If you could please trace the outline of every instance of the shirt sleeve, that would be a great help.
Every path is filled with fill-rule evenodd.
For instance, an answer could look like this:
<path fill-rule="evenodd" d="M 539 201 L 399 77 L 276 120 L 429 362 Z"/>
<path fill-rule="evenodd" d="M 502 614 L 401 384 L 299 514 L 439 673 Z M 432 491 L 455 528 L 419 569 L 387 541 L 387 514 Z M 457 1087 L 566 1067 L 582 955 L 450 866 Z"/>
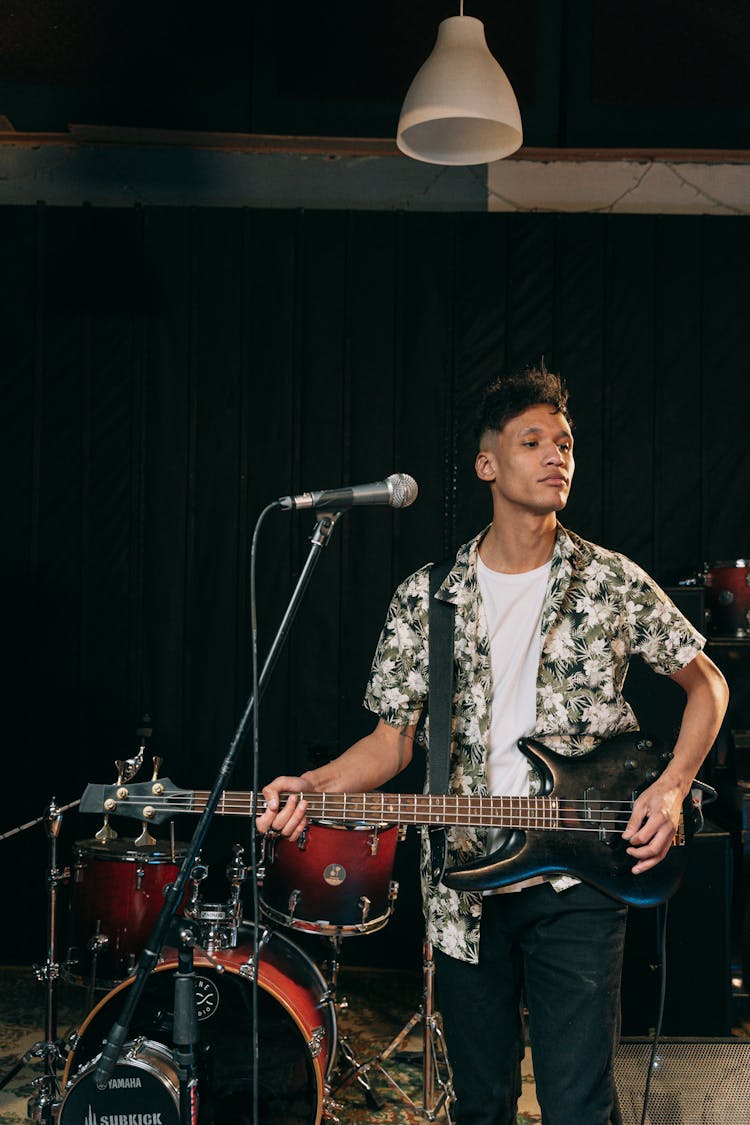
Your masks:
<path fill-rule="evenodd" d="M 631 582 L 626 597 L 631 629 L 631 651 L 640 654 L 653 670 L 661 674 L 670 675 L 686 667 L 705 646 L 705 638 L 685 617 L 653 579 L 628 559 L 626 571 Z"/>
<path fill-rule="evenodd" d="M 414 723 L 419 719 L 428 689 L 427 615 L 429 592 L 429 569 L 422 569 L 399 586 L 392 599 L 376 651 L 364 700 L 365 706 L 390 725 L 398 727 Z"/>

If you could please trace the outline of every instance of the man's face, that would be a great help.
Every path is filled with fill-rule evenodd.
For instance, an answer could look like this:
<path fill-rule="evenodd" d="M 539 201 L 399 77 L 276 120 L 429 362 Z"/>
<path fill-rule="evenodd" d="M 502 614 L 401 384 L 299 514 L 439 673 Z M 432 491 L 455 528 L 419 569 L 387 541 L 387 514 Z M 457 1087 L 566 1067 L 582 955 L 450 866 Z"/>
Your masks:
<path fill-rule="evenodd" d="M 528 408 L 507 422 L 500 433 L 489 431 L 483 436 L 476 462 L 476 472 L 480 479 L 489 482 L 496 502 L 540 515 L 562 510 L 566 504 L 574 470 L 573 439 L 567 420 L 546 403 Z"/>

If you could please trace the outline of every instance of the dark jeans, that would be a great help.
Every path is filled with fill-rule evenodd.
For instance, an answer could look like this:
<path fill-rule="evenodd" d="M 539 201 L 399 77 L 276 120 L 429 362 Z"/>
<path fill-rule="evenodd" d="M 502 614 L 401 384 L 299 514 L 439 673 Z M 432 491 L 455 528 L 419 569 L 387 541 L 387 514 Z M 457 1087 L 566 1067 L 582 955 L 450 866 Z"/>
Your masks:
<path fill-rule="evenodd" d="M 626 909 L 590 887 L 580 885 L 558 893 L 547 883 L 516 892 L 487 897 L 483 907 L 479 965 L 470 965 L 435 950 L 438 997 L 458 1101 L 453 1115 L 458 1125 L 513 1125 L 520 1088 L 520 1061 L 524 1052 L 520 1007 L 521 989 L 525 990 L 536 1087 L 544 1125 L 608 1125 L 613 1114 L 613 1059 L 619 1021 L 619 991 L 626 916 Z"/>

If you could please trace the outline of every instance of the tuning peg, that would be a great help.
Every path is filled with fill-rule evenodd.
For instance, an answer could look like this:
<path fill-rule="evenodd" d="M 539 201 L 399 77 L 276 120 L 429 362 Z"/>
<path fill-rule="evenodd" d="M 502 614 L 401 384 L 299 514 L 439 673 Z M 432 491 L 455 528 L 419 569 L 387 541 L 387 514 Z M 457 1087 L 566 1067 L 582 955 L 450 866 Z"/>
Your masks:
<path fill-rule="evenodd" d="M 136 838 L 135 843 L 138 846 L 153 846 L 156 844 L 156 840 L 149 831 L 147 822 L 142 820 L 142 833 Z"/>
<path fill-rule="evenodd" d="M 117 838 L 118 834 L 109 824 L 109 814 L 105 814 L 103 820 L 103 825 L 95 834 L 95 839 L 106 842 Z"/>

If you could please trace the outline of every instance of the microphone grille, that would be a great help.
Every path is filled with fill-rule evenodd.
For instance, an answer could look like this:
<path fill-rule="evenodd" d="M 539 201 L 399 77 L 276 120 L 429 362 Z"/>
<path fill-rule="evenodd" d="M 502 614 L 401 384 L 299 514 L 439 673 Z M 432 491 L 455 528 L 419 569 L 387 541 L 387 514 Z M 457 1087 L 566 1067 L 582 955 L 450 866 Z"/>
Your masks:
<path fill-rule="evenodd" d="M 418 495 L 418 486 L 414 478 L 407 474 L 401 473 L 397 473 L 387 477 L 387 482 L 390 486 L 392 495 L 391 506 L 395 508 L 401 508 L 409 506 L 414 503 Z"/>

